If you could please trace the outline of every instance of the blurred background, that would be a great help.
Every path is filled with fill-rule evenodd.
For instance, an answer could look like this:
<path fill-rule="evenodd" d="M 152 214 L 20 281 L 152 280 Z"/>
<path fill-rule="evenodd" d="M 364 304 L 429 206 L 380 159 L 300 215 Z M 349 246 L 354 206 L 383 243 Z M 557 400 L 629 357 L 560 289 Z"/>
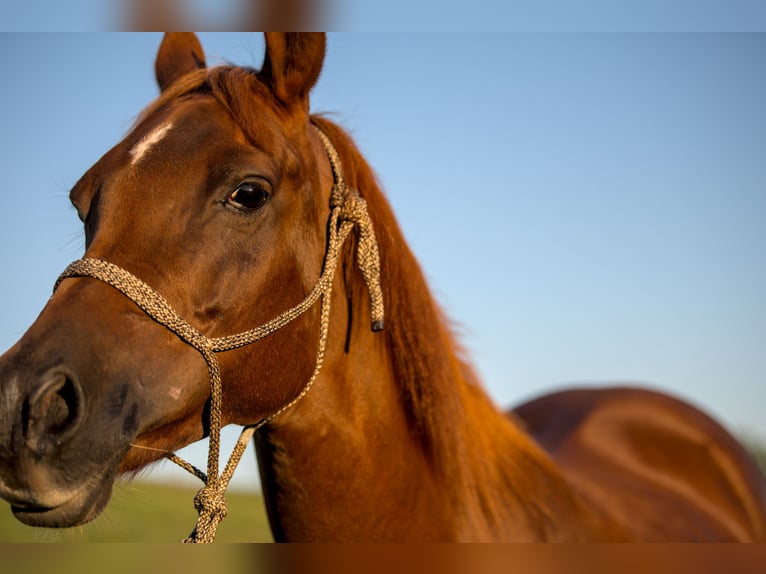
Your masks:
<path fill-rule="evenodd" d="M 451 0 L 388 0 L 384 2 L 360 2 L 353 0 L 69 0 L 65 3 L 55 0 L 1 0 L 0 5 L 0 31 L 194 30 L 227 31 L 264 30 L 314 30 L 394 32 L 644 32 L 744 32 L 763 31 L 766 23 L 766 5 L 760 0 L 618 0 L 607 2 L 600 0 Z"/>
<path fill-rule="evenodd" d="M 332 33 L 324 69 L 311 101 L 313 111 L 329 112 L 353 134 L 380 179 L 436 295 L 453 320 L 489 392 L 499 405 L 508 406 L 569 384 L 637 383 L 670 392 L 701 407 L 754 445 L 766 437 L 763 407 L 766 402 L 766 225 L 766 73 L 766 36 L 761 34 L 535 33 Z M 82 228 L 66 194 L 82 173 L 126 134 L 137 114 L 156 96 L 152 64 L 162 36 L 156 33 L 2 34 L 0 44 L 4 86 L 0 93 L 0 257 L 4 269 L 0 283 L 0 349 L 8 349 L 40 312 L 60 271 L 83 251 Z M 194 523 L 191 496 L 198 485 L 170 463 L 162 463 L 119 491 L 99 524 L 62 535 L 67 540 L 175 540 L 185 535 Z M 268 539 L 253 452 L 246 454 L 232 486 L 244 510 L 232 510 L 220 533 L 239 513 L 254 521 L 231 529 L 232 537 Z M 260 67 L 264 51 L 260 34 L 201 33 L 209 65 L 226 62 Z M 0 540 L 61 540 L 61 534 L 9 530 L 17 527 L 6 508 L 0 508 Z M 720 17 L 722 29 L 763 27 L 763 20 L 732 17 Z M 181 453 L 204 467 L 207 444 L 199 443 Z M 170 520 L 170 539 L 150 531 L 147 525 Z M 143 508 L 135 530 L 121 508 Z M 232 445 L 237 429 L 227 429 L 225 440 Z M 176 526 L 175 507 L 186 517 Z"/>

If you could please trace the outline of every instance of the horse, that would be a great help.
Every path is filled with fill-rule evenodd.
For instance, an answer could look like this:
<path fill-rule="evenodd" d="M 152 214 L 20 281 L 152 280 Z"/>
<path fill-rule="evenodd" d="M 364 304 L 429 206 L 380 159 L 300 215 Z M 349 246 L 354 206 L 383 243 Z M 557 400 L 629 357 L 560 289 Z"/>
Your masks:
<path fill-rule="evenodd" d="M 166 34 L 154 62 L 160 96 L 143 111 L 126 137 L 89 169 L 71 190 L 70 199 L 84 225 L 85 253 L 62 274 L 40 316 L 0 361 L 0 491 L 18 520 L 33 526 L 68 527 L 94 520 L 107 505 L 115 479 L 167 457 L 182 447 L 210 435 L 208 473 L 190 468 L 207 482 L 194 501 L 201 515 L 191 541 L 210 541 L 225 510 L 223 491 L 245 443 L 254 440 L 269 522 L 276 541 L 766 541 L 766 482 L 748 452 L 713 418 L 676 398 L 638 387 L 574 388 L 542 396 L 505 413 L 485 393 L 443 310 L 437 304 L 373 172 L 348 134 L 331 119 L 310 113 L 309 97 L 323 66 L 326 42 L 323 34 L 266 33 L 264 61 L 259 69 L 227 65 L 208 68 L 203 48 L 194 33 Z M 227 424 L 246 428 L 227 469 L 218 477 L 218 433 Z"/>

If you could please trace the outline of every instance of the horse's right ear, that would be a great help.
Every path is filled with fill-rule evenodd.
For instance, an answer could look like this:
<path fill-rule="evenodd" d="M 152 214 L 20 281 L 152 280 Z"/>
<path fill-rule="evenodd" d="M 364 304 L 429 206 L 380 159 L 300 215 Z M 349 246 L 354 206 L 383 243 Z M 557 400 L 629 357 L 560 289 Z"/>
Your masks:
<path fill-rule="evenodd" d="M 326 39 L 324 33 L 285 33 L 267 32 L 265 36 L 266 42 L 266 55 L 259 76 L 269 87 L 278 100 L 287 105 L 298 103 L 307 106 L 309 92 L 319 78 L 325 54 Z"/>
<path fill-rule="evenodd" d="M 181 33 L 166 33 L 160 46 L 155 64 L 156 79 L 161 91 L 165 90 L 178 78 L 194 70 L 206 67 L 204 51 L 195 33 L 183 32 Z"/>

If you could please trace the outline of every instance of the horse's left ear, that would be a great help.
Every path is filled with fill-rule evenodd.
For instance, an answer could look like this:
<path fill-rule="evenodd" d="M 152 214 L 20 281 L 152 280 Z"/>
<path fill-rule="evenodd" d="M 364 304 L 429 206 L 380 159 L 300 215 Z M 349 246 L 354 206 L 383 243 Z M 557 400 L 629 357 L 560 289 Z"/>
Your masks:
<path fill-rule="evenodd" d="M 319 78 L 325 54 L 326 39 L 324 33 L 284 33 L 266 32 L 266 54 L 259 77 L 270 86 L 275 97 L 285 104 L 300 102 L 307 104 L 309 92 Z"/>
<path fill-rule="evenodd" d="M 194 70 L 206 67 L 204 51 L 195 33 L 184 32 L 182 33 L 166 33 L 160 46 L 155 64 L 156 79 L 161 91 L 163 91 L 180 77 Z"/>

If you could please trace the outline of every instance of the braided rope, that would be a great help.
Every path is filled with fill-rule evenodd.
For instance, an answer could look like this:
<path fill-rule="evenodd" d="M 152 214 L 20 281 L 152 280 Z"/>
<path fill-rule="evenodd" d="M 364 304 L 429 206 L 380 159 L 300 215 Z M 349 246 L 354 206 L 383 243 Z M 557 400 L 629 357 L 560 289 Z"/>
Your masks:
<path fill-rule="evenodd" d="M 247 446 L 255 431 L 292 407 L 308 393 L 316 380 L 323 365 L 328 334 L 333 281 L 343 245 L 353 229 L 357 230 L 357 261 L 369 290 L 373 331 L 382 330 L 384 316 L 382 292 L 380 284 L 380 257 L 374 231 L 365 201 L 356 190 L 350 190 L 346 187 L 339 155 L 326 135 L 317 129 L 332 167 L 334 182 L 330 200 L 331 209 L 328 241 L 323 270 L 315 286 L 304 300 L 263 325 L 238 334 L 209 339 L 177 314 L 164 298 L 136 276 L 114 264 L 100 259 L 84 258 L 71 263 L 60 276 L 54 285 L 54 292 L 64 279 L 78 277 L 91 277 L 109 284 L 130 299 L 150 317 L 171 331 L 201 354 L 206 363 L 210 380 L 210 439 L 206 473 L 171 452 L 162 451 L 167 458 L 202 480 L 205 485 L 195 496 L 194 504 L 199 516 L 193 531 L 183 542 L 213 542 L 218 524 L 227 516 L 225 491 Z M 273 413 L 254 424 L 244 427 L 223 471 L 219 477 L 220 437 L 222 421 L 222 388 L 220 368 L 215 353 L 238 348 L 255 342 L 277 331 L 307 311 L 321 298 L 320 333 L 314 370 L 309 380 L 296 397 Z M 133 444 L 137 448 L 156 449 Z"/>

